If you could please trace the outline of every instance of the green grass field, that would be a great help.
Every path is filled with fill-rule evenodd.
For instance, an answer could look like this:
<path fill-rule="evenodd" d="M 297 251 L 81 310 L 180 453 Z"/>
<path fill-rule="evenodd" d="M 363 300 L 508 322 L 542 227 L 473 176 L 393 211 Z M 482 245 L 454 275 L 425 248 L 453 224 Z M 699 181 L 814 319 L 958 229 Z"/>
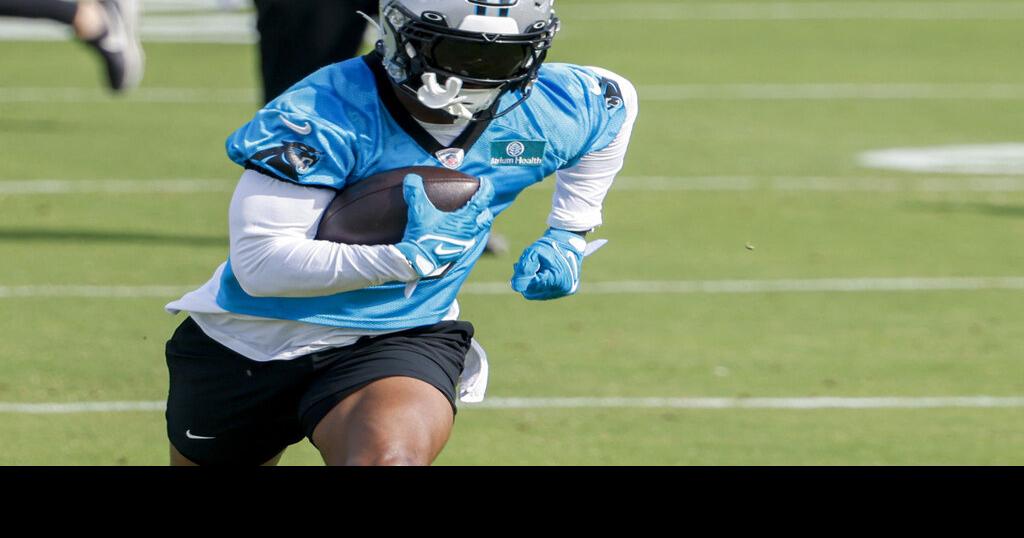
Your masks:
<path fill-rule="evenodd" d="M 558 0 L 564 28 L 550 60 L 601 66 L 628 76 L 641 91 L 641 112 L 623 177 L 608 198 L 601 236 L 612 242 L 585 265 L 581 294 L 551 303 L 530 303 L 513 293 L 463 295 L 463 318 L 472 321 L 491 358 L 490 398 L 1024 397 L 1024 289 L 965 289 L 723 293 L 587 293 L 598 283 L 906 278 L 1024 277 L 1024 189 L 967 189 L 973 175 L 919 175 L 861 168 L 856 157 L 862 151 L 894 147 L 1024 142 L 1024 93 L 1014 98 L 811 98 L 671 97 L 677 89 L 819 85 L 1024 85 L 1024 16 L 768 19 L 754 16 L 765 2 L 742 3 L 755 13 L 745 20 L 697 20 L 679 8 L 722 5 L 718 2 L 637 2 L 621 20 L 608 18 L 608 0 Z M 66 296 L 56 286 L 172 286 L 185 288 L 203 282 L 227 254 L 226 207 L 239 169 L 224 156 L 223 139 L 255 112 L 256 58 L 252 46 L 181 43 L 147 43 L 148 69 L 142 90 L 124 100 L 104 97 L 98 65 L 84 48 L 71 42 L 0 42 L 0 353 L 0 403 L 162 401 L 168 388 L 162 345 L 180 320 L 161 309 L 174 295 L 135 298 Z M 463 408 L 439 464 L 580 465 L 1024 464 L 1024 406 L 970 407 L 843 409 Z M 0 409 L 0 465 L 162 465 L 168 460 L 163 415 L 159 411 L 29 414 Z M 513 253 L 479 262 L 471 284 L 507 282 L 517 253 L 543 231 L 552 189 L 548 183 L 530 190 L 495 225 L 510 240 Z M 205 179 L 203 192 L 96 192 L 88 180 L 155 180 Z M 26 180 L 75 180 L 87 193 L 28 194 L 5 187 Z M 781 188 L 821 177 L 839 187 L 871 179 L 892 189 Z M 319 465 L 316 450 L 305 441 L 287 450 L 284 465 Z M 958 3 L 970 7 L 1024 14 L 1024 1 Z M 191 102 L 166 102 L 167 89 L 195 90 Z M 921 177 L 952 182 L 954 188 L 922 189 Z M 787 2 L 791 6 L 860 4 L 887 5 L 882 2 Z M 933 2 L 892 2 L 925 14 Z M 726 188 L 736 178 L 747 178 L 752 188 Z"/>

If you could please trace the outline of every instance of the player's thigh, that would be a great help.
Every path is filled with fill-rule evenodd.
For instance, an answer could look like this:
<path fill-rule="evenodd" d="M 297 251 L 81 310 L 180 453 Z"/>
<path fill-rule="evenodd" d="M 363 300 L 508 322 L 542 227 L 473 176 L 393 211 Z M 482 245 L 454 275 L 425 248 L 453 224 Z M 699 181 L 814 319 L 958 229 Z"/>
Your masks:
<path fill-rule="evenodd" d="M 352 393 L 331 409 L 315 428 L 312 438 L 328 465 L 427 465 L 433 462 L 446 444 L 452 430 L 454 413 L 451 402 L 444 394 L 431 384 L 415 378 L 396 376 L 377 380 Z"/>
<path fill-rule="evenodd" d="M 303 439 L 303 428 L 295 416 L 312 367 L 298 360 L 261 363 L 247 359 L 209 338 L 191 318 L 186 318 L 167 343 L 166 352 L 169 380 L 166 417 L 168 438 L 173 447 L 172 463 L 193 462 L 204 465 L 259 465 L 271 461 L 289 445 Z M 174 457 L 174 451 L 183 457 Z"/>
<path fill-rule="evenodd" d="M 429 463 L 437 456 L 450 433 L 456 408 L 457 385 L 474 332 L 471 323 L 460 321 L 448 321 L 362 340 L 337 357 L 316 361 L 318 372 L 303 399 L 301 419 L 307 436 L 321 451 L 328 463 L 389 463 L 378 458 L 385 456 L 392 462 L 403 459 L 413 463 Z"/>

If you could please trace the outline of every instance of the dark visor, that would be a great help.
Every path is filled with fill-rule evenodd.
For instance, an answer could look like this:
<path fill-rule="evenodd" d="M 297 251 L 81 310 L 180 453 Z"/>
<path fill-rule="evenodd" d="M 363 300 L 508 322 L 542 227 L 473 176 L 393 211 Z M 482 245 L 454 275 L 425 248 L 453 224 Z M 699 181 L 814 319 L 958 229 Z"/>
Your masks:
<path fill-rule="evenodd" d="M 429 52 L 429 58 L 434 67 L 459 75 L 476 79 L 501 80 L 511 79 L 522 75 L 533 54 L 533 46 L 528 43 L 490 43 L 444 38 L 440 38 L 435 40 Z"/>

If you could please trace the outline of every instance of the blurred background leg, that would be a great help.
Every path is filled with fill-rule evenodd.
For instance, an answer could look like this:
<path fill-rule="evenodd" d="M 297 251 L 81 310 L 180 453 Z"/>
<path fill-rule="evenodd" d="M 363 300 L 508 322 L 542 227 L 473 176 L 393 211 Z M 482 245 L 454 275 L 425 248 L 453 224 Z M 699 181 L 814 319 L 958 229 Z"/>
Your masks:
<path fill-rule="evenodd" d="M 104 64 L 108 84 L 112 90 L 120 92 L 136 87 L 141 80 L 144 70 L 144 57 L 140 40 L 137 34 L 139 11 L 139 0 L 84 0 L 80 2 L 57 0 L 0 0 L 0 16 L 6 16 L 53 20 L 70 26 L 78 39 L 92 47 L 100 56 Z"/>
<path fill-rule="evenodd" d="M 263 80 L 264 100 L 268 103 L 292 85 L 324 66 L 351 58 L 358 54 L 368 22 L 356 11 L 362 11 L 373 16 L 377 8 L 377 0 L 255 0 L 257 11 L 257 27 L 260 37 L 261 72 Z"/>
<path fill-rule="evenodd" d="M 29 18 L 41 18 L 54 20 L 72 26 L 78 7 L 78 3 L 61 0 L 0 0 L 0 16 L 7 16 Z"/>

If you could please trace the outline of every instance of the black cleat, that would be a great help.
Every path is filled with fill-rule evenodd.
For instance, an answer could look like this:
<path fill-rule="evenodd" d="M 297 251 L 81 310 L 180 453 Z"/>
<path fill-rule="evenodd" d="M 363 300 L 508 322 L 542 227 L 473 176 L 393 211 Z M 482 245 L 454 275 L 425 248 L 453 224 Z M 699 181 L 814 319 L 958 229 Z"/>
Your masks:
<path fill-rule="evenodd" d="M 87 41 L 103 58 L 106 65 L 109 87 L 116 92 L 123 92 L 137 87 L 141 80 L 144 72 L 144 54 L 138 34 L 139 10 L 139 0 L 99 0 L 99 5 L 105 12 L 107 24 L 105 32 L 97 38 Z"/>

